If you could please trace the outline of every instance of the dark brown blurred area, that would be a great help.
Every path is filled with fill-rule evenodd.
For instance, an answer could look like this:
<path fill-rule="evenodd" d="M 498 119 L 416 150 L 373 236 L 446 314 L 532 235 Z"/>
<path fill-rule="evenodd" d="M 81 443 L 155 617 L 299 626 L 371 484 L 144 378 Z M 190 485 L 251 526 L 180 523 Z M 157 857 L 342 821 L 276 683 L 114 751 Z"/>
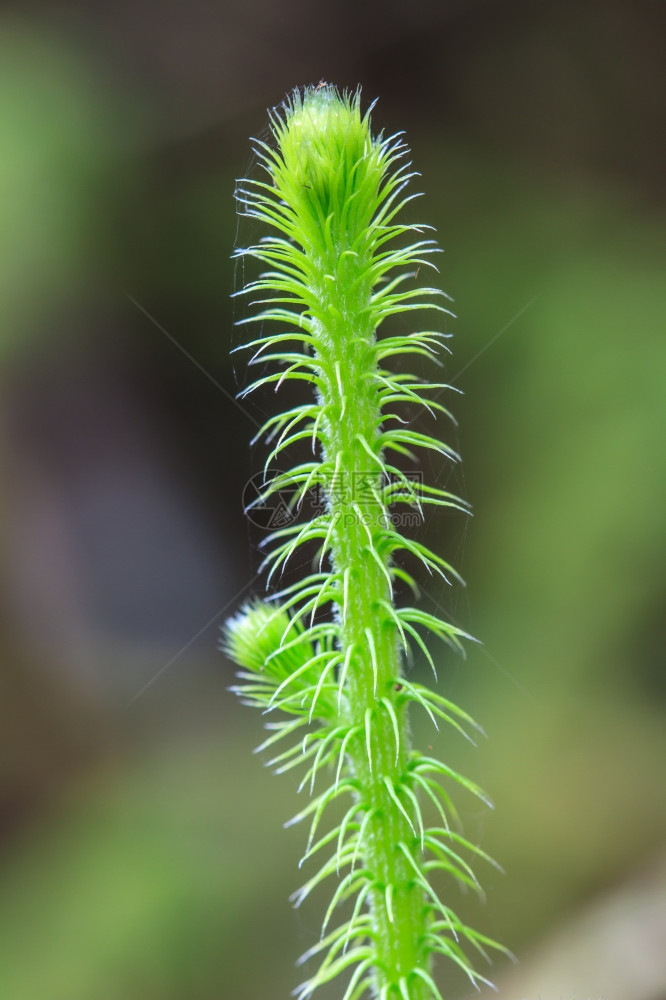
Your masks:
<path fill-rule="evenodd" d="M 157 3 L 6 3 L 0 15 L 0 758 L 0 995 L 17 1000 L 245 1000 L 288 993 L 298 980 L 290 962 L 313 941 L 319 913 L 292 915 L 286 898 L 298 883 L 299 833 L 280 830 L 295 804 L 295 784 L 265 774 L 250 753 L 262 726 L 227 693 L 233 671 L 216 649 L 219 625 L 252 593 L 258 593 L 261 533 L 242 514 L 243 487 L 265 458 L 249 441 L 275 401 L 271 394 L 241 404 L 234 398 L 246 380 L 235 322 L 240 316 L 233 249 L 262 235 L 234 213 L 234 179 L 253 168 L 249 136 L 265 134 L 267 112 L 295 86 L 324 80 L 363 91 L 378 129 L 406 131 L 425 196 L 412 211 L 436 227 L 444 249 L 441 284 L 455 298 L 453 356 L 444 373 L 465 395 L 454 400 L 463 463 L 456 484 L 476 510 L 468 526 L 446 518 L 427 525 L 430 541 L 461 567 L 469 589 L 445 593 L 424 580 L 424 601 L 439 604 L 485 643 L 463 663 L 443 660 L 440 684 L 485 724 L 490 739 L 474 753 L 439 735 L 437 749 L 490 790 L 498 808 L 492 818 L 463 808 L 469 835 L 501 860 L 508 874 L 488 877 L 485 909 L 463 900 L 464 916 L 526 958 L 501 996 L 559 997 L 589 989 L 609 1000 L 664 1000 L 663 861 L 666 833 L 664 644 L 666 449 L 665 213 L 666 5 L 656 2 L 543 2 L 486 0 Z M 653 935 L 630 985 L 601 971 L 613 933 L 643 938 L 642 905 Z M 466 986 L 442 968 L 443 989 L 462 997 Z M 578 928 L 575 966 L 568 929 Z"/>

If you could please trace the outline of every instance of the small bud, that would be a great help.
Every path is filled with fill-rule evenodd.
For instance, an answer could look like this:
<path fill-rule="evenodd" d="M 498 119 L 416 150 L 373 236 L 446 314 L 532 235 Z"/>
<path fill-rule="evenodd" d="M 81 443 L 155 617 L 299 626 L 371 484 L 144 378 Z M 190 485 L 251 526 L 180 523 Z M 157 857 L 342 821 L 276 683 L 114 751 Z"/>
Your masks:
<path fill-rule="evenodd" d="M 224 627 L 222 649 L 231 659 L 242 668 L 258 673 L 263 672 L 278 680 L 284 679 L 306 663 L 313 655 L 312 645 L 307 640 L 287 649 L 281 648 L 303 632 L 301 625 L 291 621 L 288 613 L 277 606 L 259 600 L 244 606 L 237 615 L 228 620 Z"/>

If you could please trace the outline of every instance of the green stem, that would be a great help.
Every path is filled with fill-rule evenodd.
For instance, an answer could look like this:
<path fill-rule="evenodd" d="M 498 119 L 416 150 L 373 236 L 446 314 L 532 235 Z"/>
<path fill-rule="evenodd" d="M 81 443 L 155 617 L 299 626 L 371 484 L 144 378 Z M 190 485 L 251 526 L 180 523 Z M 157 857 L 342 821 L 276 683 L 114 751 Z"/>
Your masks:
<path fill-rule="evenodd" d="M 292 743 L 271 760 L 280 772 L 307 762 L 305 785 L 327 771 L 332 781 L 293 820 L 312 818 L 306 859 L 326 848 L 333 851 L 296 895 L 298 903 L 328 877 L 340 878 L 326 916 L 323 938 L 308 954 L 323 955 L 318 971 L 297 991 L 302 1000 L 343 972 L 351 973 L 343 1000 L 358 1000 L 370 989 L 377 1000 L 442 1000 L 430 970 L 431 956 L 444 954 L 476 984 L 488 981 L 475 970 L 462 947 L 499 947 L 461 921 L 437 896 L 428 874 L 438 868 L 462 886 L 479 889 L 474 873 L 460 850 L 488 860 L 486 854 L 450 828 L 451 799 L 437 779 L 441 775 L 485 801 L 482 791 L 452 768 L 411 748 L 407 716 L 410 702 L 464 734 L 475 722 L 445 697 L 401 676 L 403 650 L 412 642 L 435 667 L 422 630 L 458 649 L 466 633 L 435 615 L 394 603 L 393 579 L 416 585 L 409 573 L 393 563 L 393 551 L 406 550 L 432 573 L 456 574 L 441 556 L 402 534 L 389 512 L 397 504 L 420 511 L 430 505 L 465 509 L 458 499 L 435 485 L 420 484 L 418 493 L 384 455 L 390 451 L 411 457 L 418 448 L 455 460 L 453 451 L 435 437 L 413 430 L 399 412 L 404 403 L 433 415 L 447 410 L 435 399 L 447 387 L 383 370 L 384 359 L 417 355 L 434 358 L 443 334 L 430 330 L 376 336 L 384 321 L 401 314 L 448 310 L 438 304 L 439 290 L 412 284 L 435 250 L 420 228 L 393 221 L 409 198 L 401 193 L 410 176 L 398 138 L 373 137 L 368 116 L 361 116 L 359 95 L 339 95 L 334 88 L 320 87 L 296 94 L 271 120 L 275 146 L 256 144 L 267 179 L 242 181 L 237 194 L 244 213 L 266 225 L 270 234 L 238 256 L 257 259 L 265 270 L 243 290 L 261 307 L 243 322 L 259 324 L 259 334 L 246 345 L 253 353 L 251 362 L 269 367 L 245 392 L 291 380 L 310 384 L 316 399 L 269 418 L 260 433 L 273 443 L 268 465 L 304 438 L 311 441 L 314 458 L 270 479 L 261 493 L 264 504 L 296 484 L 298 498 L 316 483 L 325 491 L 326 511 L 322 516 L 278 529 L 268 540 L 269 584 L 302 546 L 320 545 L 319 567 L 268 602 L 254 602 L 226 625 L 226 649 L 243 670 L 237 692 L 247 703 L 284 714 L 262 746 L 272 749 L 283 739 Z M 317 831 L 328 804 L 349 791 L 355 799 L 340 824 L 322 837 Z M 329 932 L 328 924 L 339 902 L 355 900 L 350 918 Z M 440 819 L 424 833 L 419 794 Z"/>
<path fill-rule="evenodd" d="M 317 342 L 331 349 L 320 348 L 318 358 L 325 373 L 321 393 L 325 414 L 322 430 L 324 463 L 336 471 L 328 494 L 333 525 L 330 559 L 339 578 L 346 581 L 340 632 L 341 651 L 350 663 L 345 688 L 350 723 L 362 734 L 349 743 L 348 758 L 360 788 L 358 804 L 368 815 L 363 864 L 374 886 L 369 895 L 378 962 L 375 972 L 378 996 L 383 986 L 399 988 L 416 966 L 422 966 L 421 947 L 426 930 L 423 890 L 414 880 L 414 871 L 399 844 L 412 848 L 416 832 L 392 797 L 401 798 L 401 776 L 405 774 L 410 744 L 405 706 L 397 704 L 396 693 L 400 690 L 401 658 L 396 627 L 385 611 L 393 602 L 387 560 L 378 556 L 378 542 L 387 527 L 387 511 L 380 499 L 384 476 L 370 466 L 369 452 L 380 455 L 381 402 L 378 381 L 369 376 L 368 361 L 376 336 L 362 320 L 369 310 L 370 292 L 352 279 L 329 292 L 326 313 L 340 315 L 340 320 L 317 330 Z M 410 998 L 419 1000 L 427 994 L 424 982 L 411 982 Z M 348 267 L 362 277 L 365 263 L 353 260 Z M 411 814 L 410 803 L 404 799 L 403 808 Z M 345 296 L 344 289 L 350 287 L 357 293 Z"/>

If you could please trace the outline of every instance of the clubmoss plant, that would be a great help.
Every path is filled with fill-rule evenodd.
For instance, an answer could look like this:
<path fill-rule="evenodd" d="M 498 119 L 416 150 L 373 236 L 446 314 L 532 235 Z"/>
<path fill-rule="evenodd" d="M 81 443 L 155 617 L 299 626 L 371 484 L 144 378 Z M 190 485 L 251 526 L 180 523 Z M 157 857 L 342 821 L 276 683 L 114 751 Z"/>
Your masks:
<path fill-rule="evenodd" d="M 299 442 L 308 441 L 312 458 L 267 478 L 258 502 L 266 504 L 289 489 L 295 514 L 314 489 L 324 496 L 324 509 L 307 521 L 297 518 L 268 537 L 268 588 L 272 587 L 298 552 L 311 568 L 303 578 L 247 606 L 225 626 L 225 649 L 242 670 L 236 693 L 271 716 L 263 748 L 277 751 L 270 762 L 279 773 L 305 765 L 301 787 L 309 789 L 310 801 L 293 821 L 310 821 L 304 861 L 316 858 L 316 870 L 295 896 L 297 905 L 329 877 L 334 884 L 320 939 L 302 960 L 318 959 L 318 967 L 296 993 L 301 1000 L 343 972 L 343 1000 L 356 1000 L 367 992 L 381 1000 L 430 1000 L 441 997 L 433 977 L 433 957 L 443 954 L 463 969 L 475 985 L 486 982 L 467 955 L 499 946 L 462 922 L 436 891 L 432 878 L 479 889 L 468 858 L 491 859 L 461 835 L 445 780 L 487 801 L 479 788 L 443 762 L 412 748 L 407 715 L 412 704 L 464 733 L 479 727 L 449 699 L 404 675 L 414 650 L 436 670 L 426 637 L 428 633 L 457 650 L 467 634 L 441 618 L 396 600 L 396 590 L 419 592 L 409 562 L 447 579 L 458 576 L 442 557 L 400 531 L 395 511 L 436 506 L 466 509 L 466 505 L 446 490 L 418 481 L 395 462 L 426 448 L 443 464 L 457 461 L 454 450 L 437 438 L 413 429 L 409 419 L 419 407 L 431 415 L 448 413 L 437 399 L 445 387 L 404 371 L 401 361 L 414 354 L 434 361 L 445 335 L 434 330 L 377 334 L 383 321 L 412 312 L 447 313 L 441 290 L 417 284 L 437 247 L 422 235 L 427 226 L 404 224 L 398 217 L 411 197 L 403 192 L 412 175 L 401 136 L 374 136 L 359 97 L 323 85 L 295 92 L 271 116 L 272 141 L 254 144 L 264 176 L 239 182 L 237 194 L 241 212 L 267 227 L 261 242 L 237 253 L 260 262 L 263 272 L 242 290 L 258 308 L 242 322 L 256 325 L 260 334 L 245 345 L 265 372 L 244 391 L 301 381 L 310 398 L 268 419 L 259 435 L 272 443 L 266 470 Z M 345 802 L 331 828 L 324 827 L 324 814 L 337 799 Z"/>

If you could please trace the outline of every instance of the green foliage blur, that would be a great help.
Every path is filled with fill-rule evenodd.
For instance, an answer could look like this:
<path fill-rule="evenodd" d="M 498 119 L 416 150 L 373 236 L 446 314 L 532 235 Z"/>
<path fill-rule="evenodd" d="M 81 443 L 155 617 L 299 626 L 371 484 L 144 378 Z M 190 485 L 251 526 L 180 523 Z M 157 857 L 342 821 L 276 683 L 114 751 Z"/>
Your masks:
<path fill-rule="evenodd" d="M 494 814 L 460 801 L 467 835 L 500 861 L 507 874 L 486 873 L 487 903 L 455 900 L 462 915 L 523 957 L 588 904 L 663 853 L 666 836 L 663 609 L 666 586 L 666 368 L 663 176 L 656 182 L 653 123 L 665 100 L 651 41 L 664 27 L 646 5 L 610 4 L 578 22 L 576 5 L 516 5 L 505 3 L 390 11 L 382 44 L 360 41 L 354 57 L 320 40 L 334 21 L 328 4 L 305 26 L 299 5 L 283 3 L 283 21 L 262 8 L 263 28 L 235 9 L 161 13 L 153 35 L 140 16 L 73 8 L 45 24 L 3 16 L 0 44 L 0 386 L 0 659 L 0 996 L 18 1000 L 242 1000 L 286 996 L 303 976 L 292 965 L 317 934 L 318 910 L 292 912 L 287 897 L 298 886 L 302 831 L 281 826 L 297 810 L 296 778 L 271 776 L 250 751 L 261 740 L 261 721 L 228 694 L 234 671 L 216 649 L 218 625 L 250 595 L 261 533 L 245 526 L 241 498 L 245 481 L 264 464 L 260 449 L 249 449 L 254 423 L 231 400 L 245 376 L 234 361 L 233 244 L 255 238 L 244 222 L 238 228 L 231 194 L 270 106 L 292 86 L 322 75 L 379 97 L 376 124 L 406 129 L 424 192 L 412 211 L 439 230 L 441 282 L 459 315 L 444 376 L 465 393 L 448 400 L 459 422 L 449 438 L 464 460 L 449 482 L 473 504 L 474 518 L 440 517 L 426 527 L 429 543 L 460 567 L 468 586 L 447 591 L 423 579 L 423 598 L 483 641 L 463 661 L 443 657 L 439 687 L 482 723 L 489 737 L 477 749 L 415 721 L 415 736 L 491 793 Z M 148 441 L 122 482 L 129 492 L 159 455 L 184 535 L 196 529 L 219 590 L 193 562 L 152 563 L 132 516 L 113 524 L 84 503 L 93 485 L 108 500 L 118 474 L 103 456 L 136 447 Z M 164 576 L 175 581 L 168 597 L 180 608 L 199 587 L 209 600 L 188 619 L 159 606 L 149 612 L 139 578 L 162 588 Z M 110 528 L 130 540 L 122 560 L 94 547 Z M 418 47 L 435 39 L 456 57 L 422 68 Z M 179 542 L 150 507 L 160 561 Z M 401 51 L 413 75 L 399 86 L 390 73 Z M 121 599 L 116 614 L 102 598 L 112 574 Z M 440 970 L 449 995 L 465 995 L 464 983 Z M 280 42 L 292 54 L 289 65 L 271 55 Z M 372 40 L 372 10 L 358 13 Z M 309 47 L 289 48 L 292 28 Z M 108 398 L 127 419 L 112 423 Z M 63 413 L 71 436 L 57 437 Z"/>

